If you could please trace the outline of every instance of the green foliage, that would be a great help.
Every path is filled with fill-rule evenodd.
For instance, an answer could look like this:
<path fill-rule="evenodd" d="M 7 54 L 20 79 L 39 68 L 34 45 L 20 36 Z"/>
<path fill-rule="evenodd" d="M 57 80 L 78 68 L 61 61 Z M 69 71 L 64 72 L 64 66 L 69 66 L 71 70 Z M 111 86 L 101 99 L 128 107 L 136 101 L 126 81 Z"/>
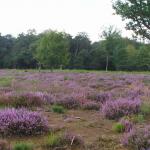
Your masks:
<path fill-rule="evenodd" d="M 46 141 L 45 145 L 47 148 L 56 147 L 54 146 L 59 146 L 61 143 L 61 137 L 60 136 L 53 133 L 50 133 L 47 138 Z"/>
<path fill-rule="evenodd" d="M 50 30 L 43 33 L 43 34 L 39 42 L 37 49 L 36 57 L 40 64 L 45 65 L 43 66 L 50 67 L 51 69 L 55 68 L 59 68 L 61 65 L 66 66 L 69 60 L 69 44 L 68 42 L 66 33 L 60 32 Z"/>
<path fill-rule="evenodd" d="M 22 142 L 20 143 L 16 143 L 13 148 L 13 150 L 33 150 L 33 144 L 30 143 L 26 143 Z"/>
<path fill-rule="evenodd" d="M 60 69 L 79 69 L 110 70 L 131 70 L 129 71 L 138 70 L 143 70 L 145 71 L 150 70 L 150 44 L 146 44 L 125 38 L 122 37 L 120 31 L 112 26 L 111 26 L 102 31 L 102 40 L 97 42 L 91 43 L 90 39 L 86 33 L 82 32 L 78 34 L 74 37 L 66 33 L 49 30 L 40 34 L 36 34 L 34 30 L 29 30 L 27 34 L 19 34 L 16 38 L 9 35 L 4 36 L 0 35 L 0 68 L 22 68 L 26 69 L 31 68 L 36 68 L 38 67 L 43 69 L 47 68 L 51 68 L 51 70 L 59 68 Z M 2 79 L 0 82 L 0 86 L 10 86 L 11 83 Z M 66 77 L 63 79 L 66 80 Z"/>
<path fill-rule="evenodd" d="M 145 119 L 144 115 L 140 114 L 136 115 L 133 115 L 131 118 L 131 120 L 135 123 L 142 123 L 146 120 Z"/>
<path fill-rule="evenodd" d="M 112 129 L 114 129 L 112 130 L 118 133 L 124 132 L 125 128 L 123 124 L 119 123 L 115 123 L 117 124 L 114 124 Z"/>
<path fill-rule="evenodd" d="M 6 87 L 11 86 L 11 84 L 12 78 L 7 77 L 3 77 L 1 78 L 0 79 L 0 86 L 2 87 Z"/>
<path fill-rule="evenodd" d="M 53 105 L 52 108 L 53 112 L 61 114 L 61 113 L 65 113 L 65 110 L 63 106 L 57 105 Z"/>
<path fill-rule="evenodd" d="M 150 115 L 150 104 L 146 103 L 143 103 L 141 107 L 141 113 L 144 115 Z"/>
<path fill-rule="evenodd" d="M 150 1 L 148 0 L 116 0 L 114 4 L 113 3 L 113 8 L 115 9 L 117 14 L 122 16 L 123 19 L 128 21 L 127 25 L 126 23 L 126 28 L 130 30 L 132 30 L 138 35 L 143 35 L 141 36 L 148 38 L 146 39 L 150 39 L 150 27 L 149 29 L 150 23 L 150 16 L 149 18 L 150 11 L 149 7 L 150 5 Z"/>

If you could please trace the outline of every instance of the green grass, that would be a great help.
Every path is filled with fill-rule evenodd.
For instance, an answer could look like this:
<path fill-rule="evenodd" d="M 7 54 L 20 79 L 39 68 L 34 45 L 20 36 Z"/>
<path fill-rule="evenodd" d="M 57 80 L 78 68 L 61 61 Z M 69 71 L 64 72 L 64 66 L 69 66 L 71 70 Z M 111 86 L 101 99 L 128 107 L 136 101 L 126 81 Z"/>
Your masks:
<path fill-rule="evenodd" d="M 50 133 L 47 138 L 46 141 L 45 146 L 48 148 L 59 146 L 61 144 L 61 140 L 60 136 L 53 133 Z"/>
<path fill-rule="evenodd" d="M 123 127 L 125 126 L 120 123 L 116 123 L 117 124 L 114 124 L 112 129 L 114 129 L 112 130 L 118 133 L 120 133 L 124 132 L 125 127 Z"/>
<path fill-rule="evenodd" d="M 8 77 L 1 77 L 0 80 L 0 86 L 2 87 L 6 87 L 11 86 L 12 78 Z"/>
<path fill-rule="evenodd" d="M 53 105 L 52 107 L 52 111 L 56 113 L 62 114 L 65 113 L 65 110 L 63 106 L 57 105 Z"/>
<path fill-rule="evenodd" d="M 30 143 L 26 143 L 22 142 L 20 143 L 16 143 L 13 148 L 13 150 L 33 150 L 33 144 Z"/>
<path fill-rule="evenodd" d="M 146 103 L 143 103 L 141 107 L 141 113 L 144 115 L 150 115 L 150 104 Z"/>
<path fill-rule="evenodd" d="M 131 118 L 131 120 L 135 123 L 143 123 L 145 120 L 145 116 L 143 114 L 139 114 L 137 115 L 133 115 Z"/>

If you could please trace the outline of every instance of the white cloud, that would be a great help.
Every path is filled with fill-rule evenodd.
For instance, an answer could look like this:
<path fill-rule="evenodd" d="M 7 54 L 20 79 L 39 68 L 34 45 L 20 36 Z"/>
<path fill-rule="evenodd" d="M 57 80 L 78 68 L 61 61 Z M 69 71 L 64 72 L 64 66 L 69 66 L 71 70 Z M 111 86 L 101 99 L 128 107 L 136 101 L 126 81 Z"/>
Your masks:
<path fill-rule="evenodd" d="M 42 31 L 50 28 L 56 30 L 61 31 L 63 30 L 75 36 L 79 32 L 84 31 L 88 33 L 90 37 L 93 41 L 98 40 L 98 36 L 103 26 L 115 25 L 117 27 L 123 30 L 123 35 L 126 36 L 130 33 L 124 30 L 124 24 L 119 16 L 114 16 L 112 7 L 111 0 L 103 0 L 105 1 L 99 0 L 0 0 L 0 33 L 5 34 L 11 33 L 9 34 L 17 35 L 18 33 L 25 32 L 29 29 L 35 28 L 38 32 L 42 32 Z"/>

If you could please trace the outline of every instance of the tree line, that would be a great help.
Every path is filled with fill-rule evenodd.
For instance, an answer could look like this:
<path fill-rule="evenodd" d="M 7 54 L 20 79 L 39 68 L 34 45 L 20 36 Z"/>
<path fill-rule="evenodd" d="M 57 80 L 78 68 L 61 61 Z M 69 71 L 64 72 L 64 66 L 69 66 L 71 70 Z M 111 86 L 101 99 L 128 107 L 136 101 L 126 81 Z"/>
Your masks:
<path fill-rule="evenodd" d="M 92 43 L 89 38 L 87 34 L 83 32 L 79 33 L 74 37 L 64 32 L 60 32 L 51 30 L 48 30 L 40 34 L 36 34 L 35 30 L 29 30 L 26 34 L 22 33 L 17 36 L 19 37 L 14 37 L 11 35 L 0 35 L 0 68 L 15 68 L 19 69 L 36 68 L 48 68 L 52 69 L 56 68 L 81 69 L 109 70 L 150 70 L 150 45 L 139 42 L 135 40 L 122 37 L 120 31 L 111 27 L 102 32 L 102 37 L 100 41 Z"/>

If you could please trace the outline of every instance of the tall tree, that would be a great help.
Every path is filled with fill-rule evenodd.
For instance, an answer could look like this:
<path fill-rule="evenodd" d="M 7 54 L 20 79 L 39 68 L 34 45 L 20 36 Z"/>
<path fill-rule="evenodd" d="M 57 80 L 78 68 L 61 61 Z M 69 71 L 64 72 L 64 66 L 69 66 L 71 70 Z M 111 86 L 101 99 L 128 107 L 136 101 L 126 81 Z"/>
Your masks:
<path fill-rule="evenodd" d="M 123 20 L 127 20 L 126 28 L 130 30 L 132 30 L 138 35 L 143 35 L 141 36 L 145 37 L 150 40 L 150 0 L 116 0 L 113 4 L 113 8 L 115 9 L 117 14 L 122 16 Z"/>
<path fill-rule="evenodd" d="M 69 59 L 69 45 L 68 38 L 66 34 L 67 33 L 62 32 L 52 31 L 53 30 L 49 30 L 45 32 L 44 32 L 41 38 L 40 39 L 39 44 L 37 48 L 37 50 L 36 57 L 40 64 L 41 64 L 46 67 L 53 69 L 53 68 L 57 68 L 63 65 L 64 66 L 68 63 Z"/>
<path fill-rule="evenodd" d="M 118 43 L 119 43 L 121 38 L 121 34 L 119 30 L 114 28 L 115 27 L 111 26 L 107 28 L 102 32 L 102 38 L 103 36 L 104 40 L 102 43 L 104 44 L 104 46 L 106 53 L 106 72 L 109 68 L 114 69 L 115 69 L 115 65 L 114 62 L 115 56 L 114 58 L 117 49 L 120 47 L 118 47 Z"/>

